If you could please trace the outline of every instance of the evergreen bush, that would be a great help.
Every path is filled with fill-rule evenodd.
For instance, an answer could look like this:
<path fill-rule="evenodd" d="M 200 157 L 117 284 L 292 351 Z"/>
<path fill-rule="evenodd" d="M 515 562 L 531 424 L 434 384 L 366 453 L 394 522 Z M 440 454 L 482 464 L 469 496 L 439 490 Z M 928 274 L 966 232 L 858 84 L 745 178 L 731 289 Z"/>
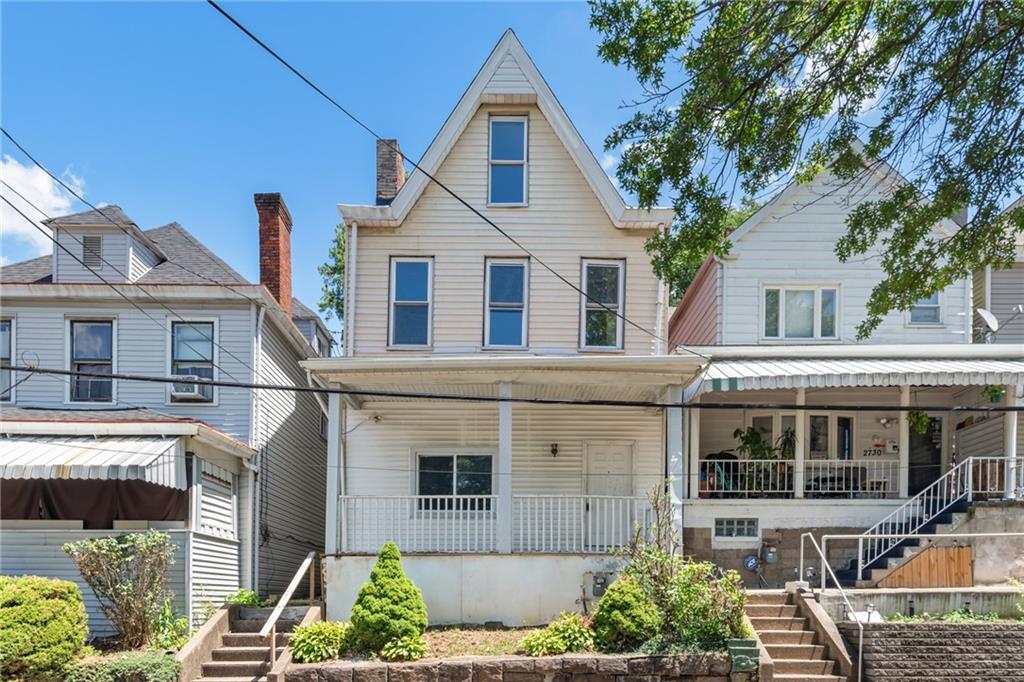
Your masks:
<path fill-rule="evenodd" d="M 355 639 L 358 645 L 373 653 L 380 652 L 386 643 L 397 639 L 422 635 L 428 624 L 427 611 L 421 592 L 402 570 L 400 553 L 394 542 L 388 542 L 381 549 L 376 563 L 371 571 L 369 581 L 362 586 L 351 611 L 351 622 Z"/>
<path fill-rule="evenodd" d="M 623 575 L 615 580 L 598 602 L 593 621 L 596 642 L 601 650 L 610 652 L 621 651 L 633 651 L 660 629 L 660 618 L 655 604 L 647 597 L 638 583 L 628 575 Z"/>
<path fill-rule="evenodd" d="M 77 657 L 83 649 L 87 632 L 87 617 L 80 590 L 74 582 L 33 576 L 14 577 L 0 576 L 0 679 L 36 679 L 60 677 L 66 666 Z"/>

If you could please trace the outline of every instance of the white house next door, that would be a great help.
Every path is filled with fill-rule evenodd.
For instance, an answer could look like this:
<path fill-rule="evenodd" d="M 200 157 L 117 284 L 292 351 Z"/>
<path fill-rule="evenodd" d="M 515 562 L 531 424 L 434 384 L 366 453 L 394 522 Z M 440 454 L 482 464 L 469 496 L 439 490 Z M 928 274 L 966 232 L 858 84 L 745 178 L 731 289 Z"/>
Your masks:
<path fill-rule="evenodd" d="M 589 551 L 603 551 L 608 547 L 619 546 L 628 540 L 635 521 L 632 499 L 633 492 L 633 442 L 587 442 L 585 446 L 585 462 L 587 500 L 584 518 L 584 532 Z"/>

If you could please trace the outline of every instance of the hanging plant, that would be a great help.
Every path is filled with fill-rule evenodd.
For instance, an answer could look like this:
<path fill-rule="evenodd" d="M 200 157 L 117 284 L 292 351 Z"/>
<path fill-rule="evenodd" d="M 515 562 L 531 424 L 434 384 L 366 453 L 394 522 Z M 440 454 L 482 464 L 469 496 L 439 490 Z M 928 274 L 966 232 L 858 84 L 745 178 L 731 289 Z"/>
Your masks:
<path fill-rule="evenodd" d="M 912 429 L 922 436 L 926 434 L 930 425 L 930 418 L 926 412 L 916 410 L 907 412 L 905 417 L 911 429 Z"/>
<path fill-rule="evenodd" d="M 1005 398 L 1006 392 L 1005 386 L 993 385 L 983 386 L 980 392 L 982 397 L 986 398 L 992 403 L 996 403 L 1000 402 Z"/>

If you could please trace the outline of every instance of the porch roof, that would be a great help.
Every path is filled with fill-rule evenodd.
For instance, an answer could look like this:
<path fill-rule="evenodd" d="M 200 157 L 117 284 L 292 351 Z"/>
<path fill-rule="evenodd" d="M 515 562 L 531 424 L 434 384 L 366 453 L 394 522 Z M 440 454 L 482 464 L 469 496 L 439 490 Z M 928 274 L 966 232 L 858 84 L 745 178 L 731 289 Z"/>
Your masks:
<path fill-rule="evenodd" d="M 0 479 L 81 479 L 104 480 L 139 480 L 182 490 L 187 489 L 184 446 L 182 437 L 95 437 L 10 435 L 0 439 Z"/>

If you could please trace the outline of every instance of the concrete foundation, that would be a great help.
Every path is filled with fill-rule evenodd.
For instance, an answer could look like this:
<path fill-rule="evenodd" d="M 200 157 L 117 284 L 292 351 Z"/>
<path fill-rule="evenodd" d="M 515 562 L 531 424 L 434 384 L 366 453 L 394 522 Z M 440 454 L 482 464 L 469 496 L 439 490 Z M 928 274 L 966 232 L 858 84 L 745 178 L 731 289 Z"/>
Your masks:
<path fill-rule="evenodd" d="M 895 614 L 909 615 L 912 599 L 914 614 L 944 614 L 967 607 L 977 613 L 995 613 L 1000 617 L 1014 619 L 1021 615 L 1016 606 L 1022 598 L 1019 588 L 1006 587 L 951 588 L 900 588 L 847 590 L 847 595 L 856 611 L 865 611 L 870 603 L 883 618 L 888 618 Z M 836 623 L 848 621 L 845 605 L 837 590 L 831 589 L 820 594 L 819 601 Z"/>

